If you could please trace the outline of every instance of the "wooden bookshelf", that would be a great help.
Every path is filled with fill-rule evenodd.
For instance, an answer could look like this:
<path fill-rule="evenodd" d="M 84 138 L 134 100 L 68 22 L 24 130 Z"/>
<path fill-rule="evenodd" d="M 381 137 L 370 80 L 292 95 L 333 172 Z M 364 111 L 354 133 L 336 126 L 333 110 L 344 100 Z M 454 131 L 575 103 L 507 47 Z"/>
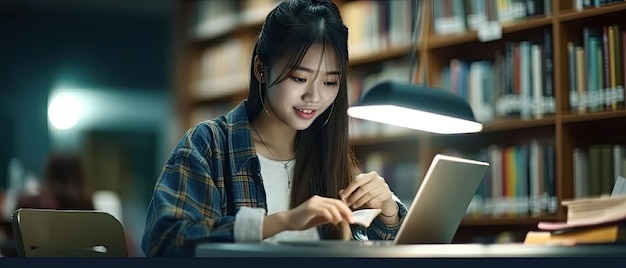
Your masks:
<path fill-rule="evenodd" d="M 606 143 L 623 145 L 626 141 L 625 131 L 618 127 L 626 122 L 626 112 L 623 105 L 618 105 L 617 109 L 579 113 L 571 111 L 569 96 L 570 77 L 566 47 L 567 42 L 575 42 L 584 43 L 582 30 L 587 24 L 599 25 L 616 23 L 623 26 L 626 10 L 626 5 L 623 1 L 598 7 L 585 7 L 581 10 L 576 10 L 570 1 L 552 1 L 552 13 L 525 18 L 502 24 L 502 38 L 483 43 L 479 41 L 477 31 L 471 30 L 456 34 L 438 35 L 434 33 L 432 16 L 428 23 L 429 29 L 419 53 L 425 57 L 429 72 L 428 82 L 434 86 L 439 86 L 438 81 L 443 73 L 438 70 L 452 58 L 457 57 L 464 58 L 463 51 L 472 51 L 472 54 L 481 54 L 477 57 L 470 55 L 464 57 L 470 60 L 495 59 L 488 53 L 495 49 L 503 49 L 506 42 L 517 42 L 527 39 L 534 41 L 542 40 L 536 36 L 545 29 L 551 31 L 555 111 L 539 119 L 499 118 L 486 122 L 481 133 L 473 135 L 460 135 L 456 137 L 430 137 L 428 141 L 432 156 L 448 144 L 460 149 L 475 149 L 479 144 L 488 145 L 496 143 L 508 144 L 513 140 L 539 138 L 550 138 L 554 140 L 556 197 L 559 201 L 575 198 L 575 167 L 573 154 L 574 148 L 585 148 L 592 145 Z M 556 221 L 565 219 L 565 210 L 559 206 L 556 213 L 534 217 L 490 217 L 468 218 L 463 221 L 460 232 L 470 233 L 487 230 L 495 226 L 519 230 L 520 226 L 525 226 L 521 231 L 534 229 L 538 221 Z M 425 1 L 427 8 L 432 10 L 432 1 Z M 623 54 L 618 64 L 623 65 Z"/>
<path fill-rule="evenodd" d="M 354 68 L 363 65 L 379 63 L 382 61 L 406 56 L 411 50 L 411 46 L 403 46 L 401 47 L 391 48 L 387 50 L 381 51 L 363 56 L 359 56 L 350 58 L 350 63 L 349 61 L 350 66 Z"/>
<path fill-rule="evenodd" d="M 587 8 L 581 11 L 574 10 L 570 5 L 564 5 L 559 13 L 558 20 L 562 22 L 573 20 L 602 16 L 607 14 L 614 13 L 622 12 L 626 11 L 626 6 L 623 5 L 623 3 L 616 2 L 614 3 L 599 7 L 595 7 Z M 558 4 L 566 4 L 565 2 Z"/>
<path fill-rule="evenodd" d="M 555 217 L 546 216 L 544 217 L 467 217 L 463 220 L 462 225 L 465 226 L 482 226 L 489 227 L 487 226 L 518 225 L 536 225 L 538 221 L 552 221 L 559 220 Z"/>
<path fill-rule="evenodd" d="M 608 111 L 598 112 L 583 114 L 562 114 L 561 120 L 563 124 L 572 123 L 582 123 L 587 122 L 604 120 L 613 119 L 626 120 L 626 110 L 619 110 L 615 111 Z"/>
<path fill-rule="evenodd" d="M 522 213 L 516 216 L 495 216 L 469 217 L 464 220 L 459 231 L 459 236 L 470 237 L 474 234 L 510 230 L 523 231 L 535 228 L 538 221 L 556 221 L 565 219 L 565 212 L 558 202 L 575 197 L 575 149 L 601 143 L 626 144 L 626 130 L 622 127 L 626 121 L 626 111 L 622 102 L 614 109 L 580 113 L 572 111 L 570 100 L 570 78 L 567 46 L 568 42 L 584 43 L 582 29 L 588 25 L 597 26 L 615 23 L 622 26 L 620 31 L 625 30 L 626 5 L 623 1 L 598 7 L 587 7 L 576 9 L 572 0 L 552 0 L 548 11 L 542 14 L 534 14 L 501 22 L 501 37 L 481 43 L 477 29 L 468 29 L 454 34 L 439 34 L 434 30 L 438 21 L 433 12 L 433 3 L 449 0 L 419 0 L 422 4 L 421 38 L 416 46 L 420 66 L 414 69 L 417 78 L 424 71 L 424 80 L 416 80 L 434 87 L 443 88 L 444 67 L 450 64 L 452 58 L 470 62 L 483 60 L 495 62 L 499 58 L 494 52 L 499 51 L 504 55 L 508 43 L 518 43 L 524 41 L 544 45 L 546 32 L 550 40 L 552 75 L 552 110 L 545 110 L 541 117 L 531 116 L 524 119 L 519 115 L 496 116 L 484 122 L 483 132 L 465 135 L 440 136 L 421 133 L 372 134 L 356 136 L 350 140 L 358 158 L 365 161 L 371 153 L 380 153 L 386 165 L 393 165 L 393 154 L 400 154 L 408 159 L 416 159 L 419 170 L 413 177 L 421 178 L 434 155 L 451 148 L 460 151 L 475 151 L 492 145 L 513 146 L 533 139 L 550 140 L 553 146 L 554 162 L 554 196 L 558 205 L 554 211 L 532 216 Z M 235 87 L 225 94 L 197 94 L 192 92 L 193 84 L 200 79 L 199 63 L 203 49 L 234 37 L 248 39 L 258 33 L 262 20 L 244 22 L 200 36 L 186 35 L 177 66 L 179 72 L 177 101 L 182 123 L 181 133 L 194 123 L 191 116 L 193 109 L 227 103 L 234 105 L 244 98 L 247 93 L 246 83 Z M 371 53 L 350 57 L 351 74 L 358 76 L 391 69 L 391 73 L 403 73 L 404 69 L 392 69 L 407 63 L 413 47 L 410 43 L 379 49 L 373 49 Z M 182 1 L 182 21 L 189 21 L 195 8 L 194 1 Z M 184 29 L 185 33 L 192 33 L 193 23 L 188 23 Z M 355 1 L 337 0 L 340 8 Z M 620 53 L 620 63 L 624 72 L 623 58 L 625 53 Z M 385 65 L 393 61 L 398 61 L 395 66 Z M 247 69 L 242 79 L 247 80 Z M 363 18 L 369 17 L 362 13 Z"/>
<path fill-rule="evenodd" d="M 556 120 L 554 116 L 547 116 L 546 118 L 530 120 L 523 120 L 514 118 L 508 119 L 496 119 L 492 121 L 484 123 L 482 133 L 490 133 L 506 131 L 515 131 L 534 128 L 538 127 L 555 126 Z"/>
<path fill-rule="evenodd" d="M 429 50 L 458 45 L 464 45 L 473 42 L 478 42 L 478 35 L 477 31 L 473 30 L 458 34 L 435 36 L 429 36 L 427 41 L 425 50 Z M 551 17 L 541 17 L 537 18 L 528 18 L 523 21 L 515 22 L 509 22 L 501 26 L 503 34 L 519 32 L 519 31 L 536 28 L 544 27 L 552 24 L 553 20 Z"/>

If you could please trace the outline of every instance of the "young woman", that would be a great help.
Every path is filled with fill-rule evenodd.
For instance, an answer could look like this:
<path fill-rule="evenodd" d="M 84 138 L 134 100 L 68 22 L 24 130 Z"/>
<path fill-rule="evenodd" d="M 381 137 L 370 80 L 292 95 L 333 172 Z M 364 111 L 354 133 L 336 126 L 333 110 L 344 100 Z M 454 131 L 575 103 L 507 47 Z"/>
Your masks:
<path fill-rule="evenodd" d="M 331 0 L 287 0 L 279 4 L 268 16 L 256 41 L 251 66 L 249 96 L 227 114 L 198 124 L 187 132 L 171 154 L 155 187 L 153 197 L 148 207 L 146 225 L 142 246 L 148 256 L 181 255 L 192 255 L 196 244 L 204 242 L 230 242 L 298 239 L 303 240 L 336 239 L 340 237 L 338 223 L 353 223 L 352 210 L 364 208 L 379 208 L 383 210 L 368 228 L 354 224 L 350 225 L 353 238 L 360 240 L 394 238 L 406 213 L 406 207 L 390 190 L 384 179 L 374 172 L 361 173 L 348 144 L 347 88 L 348 30 L 342 21 L 337 7 Z"/>

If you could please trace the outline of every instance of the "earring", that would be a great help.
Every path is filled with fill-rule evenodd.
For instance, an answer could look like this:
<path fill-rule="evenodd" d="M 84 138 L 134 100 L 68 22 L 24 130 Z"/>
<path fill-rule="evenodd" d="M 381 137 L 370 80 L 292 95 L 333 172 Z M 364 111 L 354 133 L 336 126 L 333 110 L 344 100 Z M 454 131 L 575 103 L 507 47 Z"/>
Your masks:
<path fill-rule="evenodd" d="M 331 105 L 331 109 L 329 113 L 329 115 L 323 124 L 320 128 L 325 126 L 328 122 L 332 114 L 334 106 L 334 101 Z"/>
<path fill-rule="evenodd" d="M 259 97 L 263 108 L 269 119 L 270 118 L 272 117 L 270 115 L 264 104 L 262 92 L 262 87 L 263 81 L 262 83 L 263 73 L 261 73 L 261 79 L 259 81 L 259 88 L 258 86 Z"/>

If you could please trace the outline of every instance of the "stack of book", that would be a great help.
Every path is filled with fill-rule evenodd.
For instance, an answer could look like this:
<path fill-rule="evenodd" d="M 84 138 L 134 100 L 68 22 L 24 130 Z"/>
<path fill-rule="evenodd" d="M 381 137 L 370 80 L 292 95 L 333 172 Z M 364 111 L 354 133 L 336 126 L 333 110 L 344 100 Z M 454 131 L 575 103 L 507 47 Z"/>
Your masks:
<path fill-rule="evenodd" d="M 626 196 L 623 190 L 624 181 L 626 181 L 623 177 L 618 177 L 616 181 L 613 193 L 609 196 L 605 196 L 565 201 L 561 203 L 567 208 L 567 220 L 564 222 L 539 222 L 538 227 L 539 231 L 528 231 L 523 244 L 553 244 L 564 245 L 610 243 L 626 243 Z"/>

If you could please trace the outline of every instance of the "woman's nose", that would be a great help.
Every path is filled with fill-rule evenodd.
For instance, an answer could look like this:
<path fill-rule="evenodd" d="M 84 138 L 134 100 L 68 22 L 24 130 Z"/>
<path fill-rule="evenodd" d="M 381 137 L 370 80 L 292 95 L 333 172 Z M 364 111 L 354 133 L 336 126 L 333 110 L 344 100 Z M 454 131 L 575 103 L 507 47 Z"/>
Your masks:
<path fill-rule="evenodd" d="M 310 83 L 306 86 L 306 90 L 305 93 L 302 98 L 305 102 L 310 102 L 315 103 L 319 102 L 321 98 L 320 95 L 319 86 L 314 83 Z"/>

